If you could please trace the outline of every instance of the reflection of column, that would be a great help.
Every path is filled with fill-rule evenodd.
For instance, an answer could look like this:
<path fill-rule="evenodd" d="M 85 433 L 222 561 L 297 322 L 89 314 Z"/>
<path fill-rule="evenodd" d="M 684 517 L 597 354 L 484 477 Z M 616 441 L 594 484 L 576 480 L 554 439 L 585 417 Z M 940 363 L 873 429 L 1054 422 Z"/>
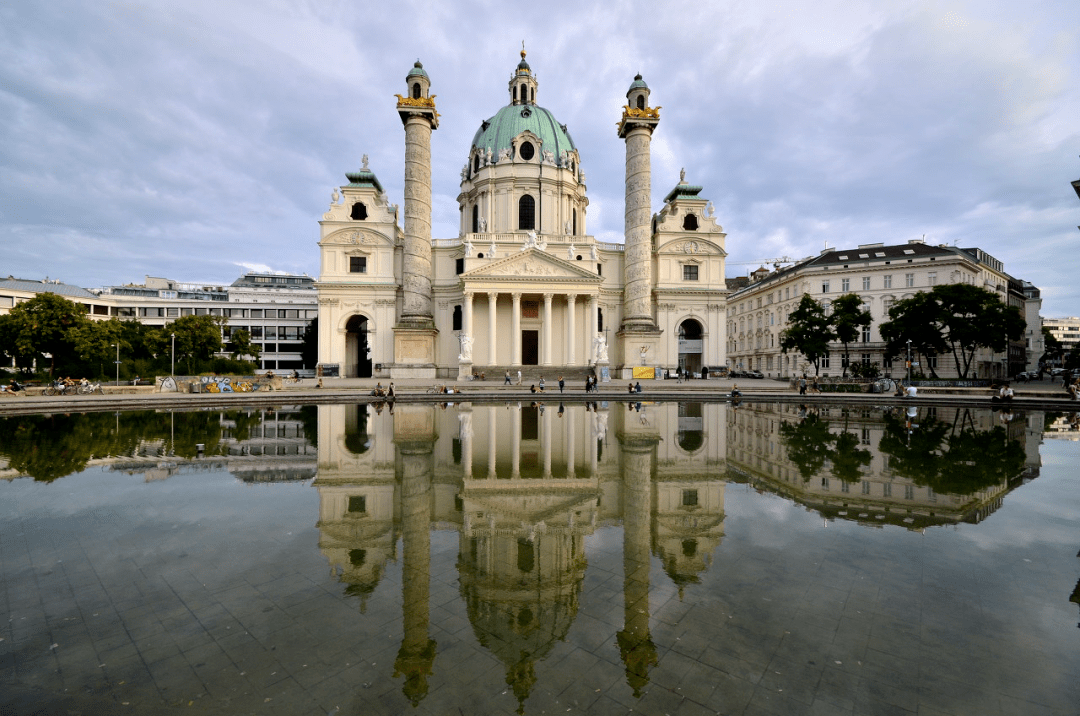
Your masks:
<path fill-rule="evenodd" d="M 522 416 L 520 403 L 511 407 L 512 452 L 511 456 L 512 466 L 512 479 L 520 479 L 521 432 L 521 426 Z"/>
<path fill-rule="evenodd" d="M 488 364 L 492 366 L 497 365 L 497 347 L 496 338 L 497 334 L 496 311 L 498 297 L 497 293 L 488 293 L 489 307 L 489 334 L 488 338 L 489 342 L 489 357 Z"/>
<path fill-rule="evenodd" d="M 472 423 L 473 413 L 470 409 L 460 408 L 459 416 L 461 448 L 462 452 L 463 474 L 465 479 L 472 478 L 472 462 L 473 432 Z"/>
<path fill-rule="evenodd" d="M 395 677 L 404 675 L 403 693 L 415 707 L 428 693 L 427 677 L 431 674 L 437 644 L 429 635 L 430 532 L 431 486 L 434 471 L 432 441 L 412 440 L 398 444 L 401 461 L 401 504 L 403 547 L 403 616 L 404 636 L 395 663 Z"/>
<path fill-rule="evenodd" d="M 598 474 L 598 466 L 599 452 L 598 448 L 599 436 L 599 430 L 598 426 L 599 420 L 599 412 L 585 414 L 590 421 L 586 431 L 588 437 L 590 468 L 590 476 L 595 478 Z"/>
<path fill-rule="evenodd" d="M 576 295 L 572 294 L 568 294 L 566 298 L 567 302 L 567 324 L 566 339 L 567 343 L 566 354 L 566 364 L 571 366 L 577 364 L 576 357 Z"/>
<path fill-rule="evenodd" d="M 565 451 L 567 462 L 567 477 L 571 479 L 575 478 L 575 465 L 576 457 L 575 452 L 576 432 L 575 428 L 577 411 L 572 407 L 570 410 L 566 411 L 564 420 L 566 421 Z"/>
<path fill-rule="evenodd" d="M 552 431 L 551 424 L 551 410 L 547 410 L 543 412 L 541 430 L 543 431 L 542 438 L 543 466 L 543 477 L 547 479 L 551 478 L 551 435 Z"/>
<path fill-rule="evenodd" d="M 464 292 L 463 321 L 462 325 L 463 333 L 475 339 L 473 328 L 473 292 Z"/>
<path fill-rule="evenodd" d="M 496 443 L 497 425 L 496 414 L 493 409 L 489 414 L 488 439 L 489 450 L 488 455 L 488 479 L 496 479 L 496 468 L 497 454 Z"/>
<path fill-rule="evenodd" d="M 516 292 L 511 294 L 512 300 L 512 307 L 511 366 L 521 366 L 521 292 Z"/>
<path fill-rule="evenodd" d="M 549 293 L 543 294 L 544 306 L 543 331 L 543 365 L 548 366 L 552 365 L 551 352 L 551 336 L 552 314 L 552 306 L 553 294 Z"/>
<path fill-rule="evenodd" d="M 627 682 L 636 697 L 640 697 L 642 688 L 648 683 L 648 670 L 658 663 L 658 656 L 650 635 L 649 580 L 650 562 L 651 486 L 653 458 L 657 443 L 655 439 L 620 437 L 623 460 L 624 500 L 623 520 L 624 528 L 624 629 L 616 635 L 626 672 Z"/>

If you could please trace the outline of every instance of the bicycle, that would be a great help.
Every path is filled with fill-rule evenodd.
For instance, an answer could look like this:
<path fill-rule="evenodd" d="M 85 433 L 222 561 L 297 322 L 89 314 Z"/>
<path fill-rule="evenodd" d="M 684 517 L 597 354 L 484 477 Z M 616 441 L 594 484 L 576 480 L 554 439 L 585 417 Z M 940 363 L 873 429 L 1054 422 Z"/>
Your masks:
<path fill-rule="evenodd" d="M 77 386 L 71 385 L 63 385 L 59 386 L 55 385 L 49 385 L 44 389 L 43 394 L 47 396 L 68 395 L 73 395 L 77 394 L 78 390 Z"/>
<path fill-rule="evenodd" d="M 82 384 L 76 387 L 76 393 L 80 395 L 89 395 L 95 393 L 104 394 L 103 390 L 100 383 L 88 383 Z"/>

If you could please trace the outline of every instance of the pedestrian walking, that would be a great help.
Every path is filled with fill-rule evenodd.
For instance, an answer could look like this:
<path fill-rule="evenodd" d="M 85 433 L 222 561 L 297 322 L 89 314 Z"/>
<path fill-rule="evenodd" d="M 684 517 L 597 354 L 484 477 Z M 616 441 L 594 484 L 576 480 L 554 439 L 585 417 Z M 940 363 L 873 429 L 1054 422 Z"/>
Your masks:
<path fill-rule="evenodd" d="M 517 385 L 520 386 L 522 385 L 522 372 L 519 368 L 519 370 L 517 370 Z"/>
<path fill-rule="evenodd" d="M 806 375 L 803 375 L 799 380 L 798 384 L 799 388 L 799 395 L 806 395 L 807 385 Z"/>
<path fill-rule="evenodd" d="M 564 376 L 560 375 L 558 379 L 558 384 L 560 395 L 564 392 L 565 381 L 564 380 Z"/>
<path fill-rule="evenodd" d="M 504 385 L 511 385 L 511 375 L 509 370 L 507 369 L 505 373 Z"/>

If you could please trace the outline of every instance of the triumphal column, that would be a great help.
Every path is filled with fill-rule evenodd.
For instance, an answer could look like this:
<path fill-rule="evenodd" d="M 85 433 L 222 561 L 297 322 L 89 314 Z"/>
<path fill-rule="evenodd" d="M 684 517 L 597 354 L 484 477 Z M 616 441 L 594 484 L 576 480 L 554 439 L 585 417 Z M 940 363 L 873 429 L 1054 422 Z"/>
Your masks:
<path fill-rule="evenodd" d="M 431 190 L 431 132 L 438 127 L 438 118 L 428 76 L 418 60 L 406 77 L 408 95 L 398 95 L 397 109 L 405 130 L 404 214 L 402 270 L 402 311 L 394 330 L 394 364 L 392 376 L 402 378 L 435 378 L 435 347 L 437 331 L 435 327 L 432 305 Z"/>
<path fill-rule="evenodd" d="M 653 261 L 651 214 L 651 163 L 650 154 L 651 136 L 659 121 L 659 109 L 647 106 L 650 90 L 639 73 L 626 94 L 628 100 L 618 126 L 618 136 L 626 142 L 624 285 L 623 318 L 619 333 L 621 349 L 618 362 L 623 378 L 633 378 L 633 367 L 657 365 L 661 333 L 654 318 L 652 305 Z"/>

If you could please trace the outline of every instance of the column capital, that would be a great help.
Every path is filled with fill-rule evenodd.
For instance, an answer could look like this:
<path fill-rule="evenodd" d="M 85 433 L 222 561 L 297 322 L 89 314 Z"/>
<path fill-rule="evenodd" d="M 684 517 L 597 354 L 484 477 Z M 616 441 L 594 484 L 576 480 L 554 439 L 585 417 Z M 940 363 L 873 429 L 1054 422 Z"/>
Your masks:
<path fill-rule="evenodd" d="M 522 292 L 518 291 L 516 292 L 512 292 L 511 295 L 513 301 L 516 302 L 520 302 L 522 296 Z"/>
<path fill-rule="evenodd" d="M 488 292 L 488 298 L 489 302 L 496 302 L 498 298 L 499 294 L 498 292 Z"/>
<path fill-rule="evenodd" d="M 544 301 L 546 304 L 550 304 L 552 302 L 554 294 L 552 293 L 544 293 L 543 296 Z"/>

